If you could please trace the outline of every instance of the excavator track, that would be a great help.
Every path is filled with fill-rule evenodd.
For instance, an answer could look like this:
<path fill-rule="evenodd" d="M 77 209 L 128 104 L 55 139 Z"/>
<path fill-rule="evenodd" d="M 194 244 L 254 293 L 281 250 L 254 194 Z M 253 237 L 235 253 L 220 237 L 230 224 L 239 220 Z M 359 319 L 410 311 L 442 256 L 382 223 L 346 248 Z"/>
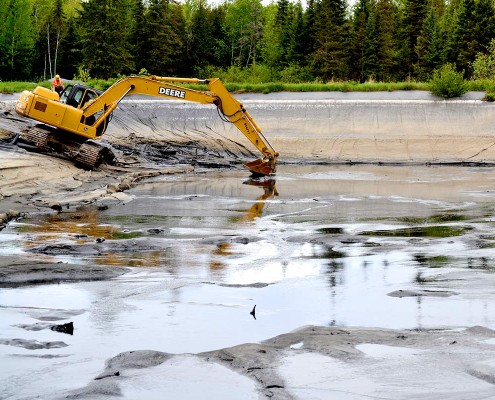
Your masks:
<path fill-rule="evenodd" d="M 26 141 L 40 149 L 44 149 L 47 145 L 53 132 L 39 128 L 32 128 L 27 131 L 23 132 L 21 136 Z"/>
<path fill-rule="evenodd" d="M 104 157 L 104 151 L 107 149 L 94 143 L 86 142 L 81 145 L 77 154 L 74 160 L 75 163 L 85 168 L 92 169 L 97 167 L 102 161 Z"/>
<path fill-rule="evenodd" d="M 82 144 L 69 135 L 61 135 L 58 131 L 38 125 L 22 132 L 17 143 L 20 147 L 33 151 L 40 151 L 46 154 L 59 156 L 73 161 L 76 165 L 85 169 L 92 169 L 96 168 L 104 161 L 111 163 L 115 161 L 115 156 L 111 149 L 103 145 L 91 141 L 87 141 Z"/>

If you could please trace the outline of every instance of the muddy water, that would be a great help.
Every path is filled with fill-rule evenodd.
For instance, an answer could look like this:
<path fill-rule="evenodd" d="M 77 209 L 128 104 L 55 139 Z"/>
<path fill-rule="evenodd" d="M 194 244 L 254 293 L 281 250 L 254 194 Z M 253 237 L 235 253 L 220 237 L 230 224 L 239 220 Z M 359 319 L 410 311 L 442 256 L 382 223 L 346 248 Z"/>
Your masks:
<path fill-rule="evenodd" d="M 8 357 L 11 368 L 0 373 L 1 394 L 31 397 L 47 386 L 54 392 L 78 388 L 101 372 L 104 360 L 126 350 L 150 349 L 173 353 L 193 353 L 263 340 L 308 324 L 394 328 L 454 328 L 480 325 L 495 329 L 494 268 L 494 180 L 491 168 L 344 166 L 281 166 L 274 180 L 250 181 L 244 171 L 192 174 L 153 180 L 129 190 L 129 199 L 122 204 L 106 207 L 89 206 L 76 211 L 31 215 L 0 232 L 0 254 L 24 253 L 34 258 L 78 263 L 132 267 L 129 273 L 111 281 L 71 283 L 0 289 L 0 338 L 34 340 L 45 345 L 33 351 L 22 347 L 0 346 L 1 358 Z M 73 336 L 35 327 L 46 321 L 75 322 Z M 62 342 L 50 349 L 45 343 Z M 256 319 L 249 313 L 256 304 Z"/>

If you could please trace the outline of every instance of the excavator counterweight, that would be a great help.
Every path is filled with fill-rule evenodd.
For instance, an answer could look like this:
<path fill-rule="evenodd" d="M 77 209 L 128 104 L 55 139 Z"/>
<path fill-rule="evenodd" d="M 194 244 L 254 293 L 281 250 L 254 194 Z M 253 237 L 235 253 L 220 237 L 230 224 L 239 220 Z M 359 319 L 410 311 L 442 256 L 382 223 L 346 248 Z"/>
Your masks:
<path fill-rule="evenodd" d="M 35 134 L 26 133 L 27 140 L 36 139 L 34 144 L 41 148 L 51 141 L 69 143 L 75 160 L 81 165 L 92 168 L 96 167 L 104 158 L 108 158 L 108 149 L 97 142 L 107 129 L 112 113 L 124 97 L 136 94 L 146 95 L 176 100 L 216 105 L 222 119 L 235 125 L 262 154 L 262 158 L 243 164 L 255 175 L 269 175 L 274 173 L 278 154 L 264 136 L 260 128 L 241 103 L 231 95 L 218 78 L 206 79 L 147 76 L 129 76 L 119 80 L 104 92 L 80 84 L 68 85 L 60 95 L 40 86 L 32 91 L 22 91 L 16 105 L 16 112 L 20 115 L 33 119 L 56 129 L 43 130 L 38 127 Z M 194 90 L 176 85 L 180 83 L 207 84 L 209 91 Z"/>

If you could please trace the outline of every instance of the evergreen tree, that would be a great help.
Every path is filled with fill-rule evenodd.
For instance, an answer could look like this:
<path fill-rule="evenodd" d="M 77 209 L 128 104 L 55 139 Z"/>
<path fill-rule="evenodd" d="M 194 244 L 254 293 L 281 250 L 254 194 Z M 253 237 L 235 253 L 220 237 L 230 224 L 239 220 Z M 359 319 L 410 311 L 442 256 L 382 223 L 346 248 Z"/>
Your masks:
<path fill-rule="evenodd" d="M 474 0 L 464 0 L 462 10 L 459 16 L 458 24 L 455 29 L 454 38 L 455 47 L 458 49 L 455 62 L 459 70 L 468 71 L 470 64 L 475 58 L 476 54 L 479 49 L 478 42 L 478 38 L 475 37 L 476 31 L 475 29 L 477 21 L 475 19 L 475 5 Z"/>
<path fill-rule="evenodd" d="M 306 55 L 305 40 L 304 42 L 305 25 L 303 9 L 302 5 L 299 0 L 298 3 L 294 5 L 293 10 L 292 26 L 290 31 L 291 33 L 290 38 L 290 46 L 288 54 L 288 59 L 289 63 L 296 63 L 302 66 L 305 64 Z"/>
<path fill-rule="evenodd" d="M 186 28 L 182 5 L 176 2 L 169 2 L 170 16 L 169 22 L 171 30 L 171 33 L 168 44 L 171 51 L 172 57 L 167 61 L 168 65 L 168 69 L 164 70 L 166 75 L 175 76 L 182 76 L 189 73 L 191 69 L 187 64 L 184 42 L 185 32 Z"/>
<path fill-rule="evenodd" d="M 379 22 L 375 2 L 371 4 L 369 17 L 366 25 L 364 41 L 363 62 L 363 78 L 369 79 L 372 78 L 376 79 L 380 74 L 380 65 L 378 56 L 379 40 Z"/>
<path fill-rule="evenodd" d="M 127 74 L 134 70 L 134 66 L 131 54 L 127 31 L 121 28 L 128 22 L 128 14 L 131 12 L 130 7 L 126 0 L 88 0 L 88 2 L 82 3 L 82 10 L 78 19 L 78 23 L 81 30 L 81 40 L 84 66 L 89 70 L 91 76 L 99 78 L 108 78 L 117 76 L 119 74 Z"/>
<path fill-rule="evenodd" d="M 474 18 L 476 22 L 474 29 L 474 36 L 478 41 L 478 48 L 477 52 L 485 52 L 488 48 L 492 39 L 495 38 L 495 2 L 492 0 L 478 0 L 475 4 Z"/>
<path fill-rule="evenodd" d="M 188 52 L 189 59 L 192 67 L 196 69 L 201 69 L 214 63 L 215 57 L 215 38 L 213 35 L 213 20 L 211 17 L 212 12 L 206 1 L 207 0 L 197 0 L 197 6 L 192 14 L 192 18 L 189 24 L 190 42 Z"/>
<path fill-rule="evenodd" d="M 277 11 L 274 28 L 278 37 L 278 66 L 282 67 L 287 65 L 289 61 L 289 55 L 291 43 L 291 30 L 292 28 L 291 23 L 292 21 L 291 8 L 290 4 L 288 0 L 278 0 L 276 4 L 277 4 Z"/>
<path fill-rule="evenodd" d="M 346 18 L 346 12 L 347 4 L 345 0 L 321 0 L 316 19 L 315 46 L 315 50 L 312 56 L 312 64 L 315 74 L 325 80 L 334 79 L 345 79 L 347 76 L 347 67 L 348 61 L 347 50 L 348 26 Z"/>
<path fill-rule="evenodd" d="M 185 23 L 182 8 L 177 4 L 172 4 L 165 0 L 151 0 L 145 19 L 144 34 L 147 39 L 143 46 L 143 57 L 146 69 L 153 74 L 165 76 L 169 75 L 174 76 L 185 70 L 186 70 L 185 61 L 184 41 Z"/>
<path fill-rule="evenodd" d="M 477 53 L 486 51 L 491 39 L 495 37 L 495 6 L 491 0 L 464 0 L 453 38 L 453 42 L 457 51 L 453 53 L 457 67 L 465 72 L 468 78 L 472 73 L 472 62 L 475 60 Z"/>
<path fill-rule="evenodd" d="M 459 20 L 460 15 L 463 8 L 463 0 L 449 0 L 445 8 L 445 11 L 440 20 L 441 31 L 444 42 L 444 50 L 447 62 L 452 63 L 456 62 L 459 50 L 457 47 L 457 40 Z"/>
<path fill-rule="evenodd" d="M 148 39 L 145 35 L 144 29 L 145 25 L 145 7 L 142 0 L 131 0 L 131 7 L 132 23 L 129 37 L 130 47 L 130 51 L 135 64 L 136 71 L 138 72 L 145 67 L 144 47 Z"/>
<path fill-rule="evenodd" d="M 213 38 L 214 64 L 216 66 L 224 68 L 229 65 L 229 48 L 227 38 L 227 33 L 225 29 L 226 5 L 222 3 L 222 5 L 212 9 L 210 15 L 212 21 L 211 30 L 212 28 L 211 34 Z"/>
<path fill-rule="evenodd" d="M 429 13 L 424 22 L 422 32 L 418 37 L 415 49 L 417 57 L 417 63 L 415 66 L 415 76 L 422 80 L 427 80 L 432 72 L 436 69 L 442 66 L 445 61 L 441 31 L 437 19 L 437 13 L 435 9 L 431 8 Z"/>
<path fill-rule="evenodd" d="M 414 66 L 418 64 L 418 60 L 415 48 L 418 38 L 421 34 L 425 18 L 427 14 L 427 10 L 428 0 L 405 0 L 401 25 L 401 46 L 399 55 L 401 64 L 402 74 L 402 78 L 414 76 Z"/>
<path fill-rule="evenodd" d="M 365 59 L 365 40 L 369 17 L 371 4 L 370 3 L 371 0 L 360 0 L 354 7 L 350 45 L 350 54 L 351 54 L 349 66 L 350 66 L 350 77 L 355 80 L 362 81 L 366 78 L 364 70 Z"/>
<path fill-rule="evenodd" d="M 399 21 L 399 13 L 398 8 L 393 0 L 377 0 L 377 10 L 376 14 L 378 27 L 378 46 L 377 50 L 380 67 L 380 74 L 379 78 L 382 80 L 388 80 L 397 79 L 398 73 L 397 66 L 398 41 L 397 36 Z"/>
<path fill-rule="evenodd" d="M 307 5 L 306 10 L 303 16 L 303 31 L 300 40 L 300 45 L 304 50 L 305 64 L 309 64 L 311 60 L 310 60 L 315 48 L 316 24 L 316 16 L 318 12 L 319 3 L 314 0 L 307 0 Z"/>
<path fill-rule="evenodd" d="M 60 46 L 63 50 L 60 56 L 60 61 L 58 64 L 58 70 L 60 75 L 69 79 L 74 77 L 78 73 L 78 68 L 83 62 L 81 43 L 78 34 L 77 23 L 75 17 L 70 17 L 66 23 L 67 32 L 63 37 Z"/>

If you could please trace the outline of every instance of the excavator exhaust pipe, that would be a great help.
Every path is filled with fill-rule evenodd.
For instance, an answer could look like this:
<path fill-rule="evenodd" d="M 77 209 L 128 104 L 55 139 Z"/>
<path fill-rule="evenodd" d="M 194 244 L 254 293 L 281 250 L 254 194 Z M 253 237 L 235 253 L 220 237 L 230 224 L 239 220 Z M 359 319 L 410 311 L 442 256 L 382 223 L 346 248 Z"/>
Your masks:
<path fill-rule="evenodd" d="M 275 173 L 275 168 L 274 161 L 264 158 L 260 158 L 253 161 L 242 164 L 254 175 L 257 176 L 267 176 Z"/>

